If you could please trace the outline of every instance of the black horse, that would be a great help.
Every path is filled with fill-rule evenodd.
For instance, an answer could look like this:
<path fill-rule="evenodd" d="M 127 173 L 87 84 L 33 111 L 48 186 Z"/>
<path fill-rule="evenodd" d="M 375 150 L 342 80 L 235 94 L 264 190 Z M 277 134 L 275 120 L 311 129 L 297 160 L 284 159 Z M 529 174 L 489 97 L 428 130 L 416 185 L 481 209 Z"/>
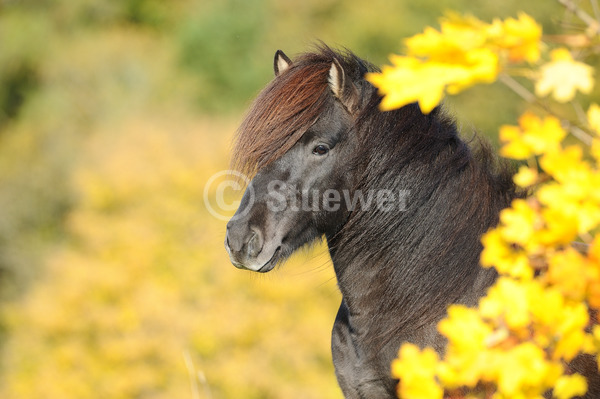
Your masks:
<path fill-rule="evenodd" d="M 408 341 L 443 352 L 444 340 L 436 330 L 436 324 L 444 316 L 448 304 L 457 303 L 473 306 L 497 277 L 494 270 L 479 267 L 480 236 L 497 223 L 499 211 L 519 195 L 512 182 L 510 168 L 496 158 L 485 143 L 475 137 L 468 144 L 459 137 L 455 123 L 438 108 L 426 116 L 415 103 L 389 113 L 379 111 L 380 98 L 375 88 L 364 79 L 364 75 L 377 69 L 349 52 L 340 53 L 322 45 L 316 52 L 301 55 L 293 62 L 279 50 L 274 57 L 275 78 L 258 96 L 239 129 L 233 155 L 233 167 L 254 176 L 243 197 L 239 209 L 227 226 L 226 248 L 235 267 L 266 273 L 300 247 L 325 236 L 343 299 L 333 326 L 332 349 L 337 379 L 346 398 L 395 398 L 396 381 L 390 377 L 390 364 L 402 342 Z"/>

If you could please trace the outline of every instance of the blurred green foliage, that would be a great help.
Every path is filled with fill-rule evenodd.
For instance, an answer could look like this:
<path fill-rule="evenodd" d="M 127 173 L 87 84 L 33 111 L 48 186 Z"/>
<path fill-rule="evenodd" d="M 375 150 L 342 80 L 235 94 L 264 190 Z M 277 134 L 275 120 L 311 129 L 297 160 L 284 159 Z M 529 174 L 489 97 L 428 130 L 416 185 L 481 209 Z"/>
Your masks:
<path fill-rule="evenodd" d="M 485 19 L 515 15 L 520 8 L 536 17 L 549 33 L 561 8 L 546 0 L 472 3 L 466 0 L 424 0 L 417 2 L 314 0 L 301 1 L 249 0 L 198 1 L 186 0 L 0 0 L 0 283 L 2 342 L 0 397 L 7 398 L 309 398 L 340 397 L 329 356 L 329 333 L 339 300 L 326 249 L 320 246 L 265 277 L 233 269 L 223 248 L 224 222 L 210 216 L 202 204 L 203 187 L 212 174 L 227 168 L 229 143 L 243 109 L 272 76 L 272 56 L 279 47 L 290 55 L 308 50 L 317 40 L 349 49 L 379 65 L 401 47 L 401 39 L 433 24 L 446 9 L 467 10 Z M 499 86 L 485 92 L 472 90 L 448 102 L 467 132 L 478 129 L 494 137 L 498 124 L 511 122 L 520 110 L 515 95 Z"/>

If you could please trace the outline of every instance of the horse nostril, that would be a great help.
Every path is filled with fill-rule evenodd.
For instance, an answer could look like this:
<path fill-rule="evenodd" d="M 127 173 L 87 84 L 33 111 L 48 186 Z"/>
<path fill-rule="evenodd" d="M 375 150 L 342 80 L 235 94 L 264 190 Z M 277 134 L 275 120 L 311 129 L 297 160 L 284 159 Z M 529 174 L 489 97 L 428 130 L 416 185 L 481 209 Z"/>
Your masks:
<path fill-rule="evenodd" d="M 259 256 L 258 255 L 262 249 L 263 242 L 261 233 L 259 231 L 253 230 L 250 238 L 247 244 L 247 251 L 248 257 L 253 258 L 257 256 Z"/>

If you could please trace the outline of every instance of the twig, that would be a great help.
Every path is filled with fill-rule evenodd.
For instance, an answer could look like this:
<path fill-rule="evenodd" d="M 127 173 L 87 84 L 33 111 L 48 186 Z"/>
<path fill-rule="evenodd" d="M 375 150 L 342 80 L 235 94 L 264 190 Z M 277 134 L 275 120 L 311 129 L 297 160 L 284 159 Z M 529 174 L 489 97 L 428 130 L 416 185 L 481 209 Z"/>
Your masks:
<path fill-rule="evenodd" d="M 570 101 L 574 109 L 580 124 L 583 125 L 587 124 L 587 117 L 580 103 L 574 101 Z"/>
<path fill-rule="evenodd" d="M 591 0 L 592 7 L 597 21 L 598 20 L 600 19 L 600 11 L 597 0 Z"/>
<path fill-rule="evenodd" d="M 514 79 L 508 75 L 503 73 L 504 74 L 500 74 L 498 79 L 526 101 L 530 103 L 538 102 L 536 96 Z"/>
<path fill-rule="evenodd" d="M 206 378 L 204 374 L 201 370 L 196 371 L 194 364 L 188 351 L 183 351 L 183 355 L 186 367 L 188 371 L 192 393 L 192 399 L 201 399 L 200 390 L 198 382 L 202 385 L 204 393 L 205 398 L 212 399 L 212 394 L 208 385 Z"/>
<path fill-rule="evenodd" d="M 592 31 L 596 33 L 600 33 L 600 25 L 597 20 L 592 17 L 586 12 L 575 4 L 572 0 L 556 0 L 560 3 L 573 13 L 586 24 Z"/>
<path fill-rule="evenodd" d="M 569 131 L 577 138 L 585 144 L 589 146 L 592 144 L 593 138 L 586 132 L 580 128 L 574 125 L 567 121 L 563 121 L 565 128 Z"/>
<path fill-rule="evenodd" d="M 183 355 L 186 367 L 188 371 L 188 375 L 189 375 L 192 394 L 192 399 L 200 399 L 200 396 L 198 384 L 194 376 L 195 372 L 195 368 L 188 351 L 183 351 Z"/>
<path fill-rule="evenodd" d="M 539 105 L 547 112 L 552 115 L 553 115 L 562 120 L 564 128 L 572 133 L 574 137 L 575 137 L 587 145 L 592 145 L 592 137 L 582 129 L 578 127 L 568 120 L 558 115 L 550 109 L 542 104 L 540 104 L 536 96 L 530 91 L 510 76 L 504 73 L 499 75 L 499 80 L 521 97 L 528 103 Z"/>
<path fill-rule="evenodd" d="M 208 399 L 212 399 L 212 394 L 205 375 L 203 371 L 199 370 L 197 372 L 197 377 L 203 387 L 205 396 Z"/>

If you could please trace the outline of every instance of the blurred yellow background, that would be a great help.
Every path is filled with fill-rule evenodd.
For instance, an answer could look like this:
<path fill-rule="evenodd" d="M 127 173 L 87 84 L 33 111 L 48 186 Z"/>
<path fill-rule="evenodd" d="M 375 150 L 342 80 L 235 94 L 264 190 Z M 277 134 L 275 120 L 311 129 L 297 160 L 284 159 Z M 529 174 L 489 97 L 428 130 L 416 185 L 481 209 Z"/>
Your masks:
<path fill-rule="evenodd" d="M 432 25 L 446 9 L 473 13 L 482 18 L 514 16 L 520 9 L 531 14 L 551 33 L 564 14 L 558 3 L 547 0 L 513 1 L 427 0 L 413 1 L 307 0 L 303 1 L 249 0 L 198 1 L 187 0 L 0 0 L 0 329 L 1 339 L 0 398 L 190 398 L 340 398 L 329 353 L 329 334 L 340 301 L 326 248 L 322 244 L 302 252 L 282 267 L 265 276 L 237 270 L 230 263 L 223 246 L 225 222 L 211 215 L 203 203 L 205 184 L 214 174 L 228 168 L 230 143 L 236 127 L 253 96 L 272 78 L 272 56 L 278 48 L 293 56 L 320 40 L 330 45 L 348 48 L 380 66 L 390 53 L 401 50 L 401 39 Z M 513 122 L 520 111 L 515 95 L 499 85 L 484 91 L 475 88 L 447 102 L 467 135 L 476 129 L 494 138 L 498 124 Z"/>

